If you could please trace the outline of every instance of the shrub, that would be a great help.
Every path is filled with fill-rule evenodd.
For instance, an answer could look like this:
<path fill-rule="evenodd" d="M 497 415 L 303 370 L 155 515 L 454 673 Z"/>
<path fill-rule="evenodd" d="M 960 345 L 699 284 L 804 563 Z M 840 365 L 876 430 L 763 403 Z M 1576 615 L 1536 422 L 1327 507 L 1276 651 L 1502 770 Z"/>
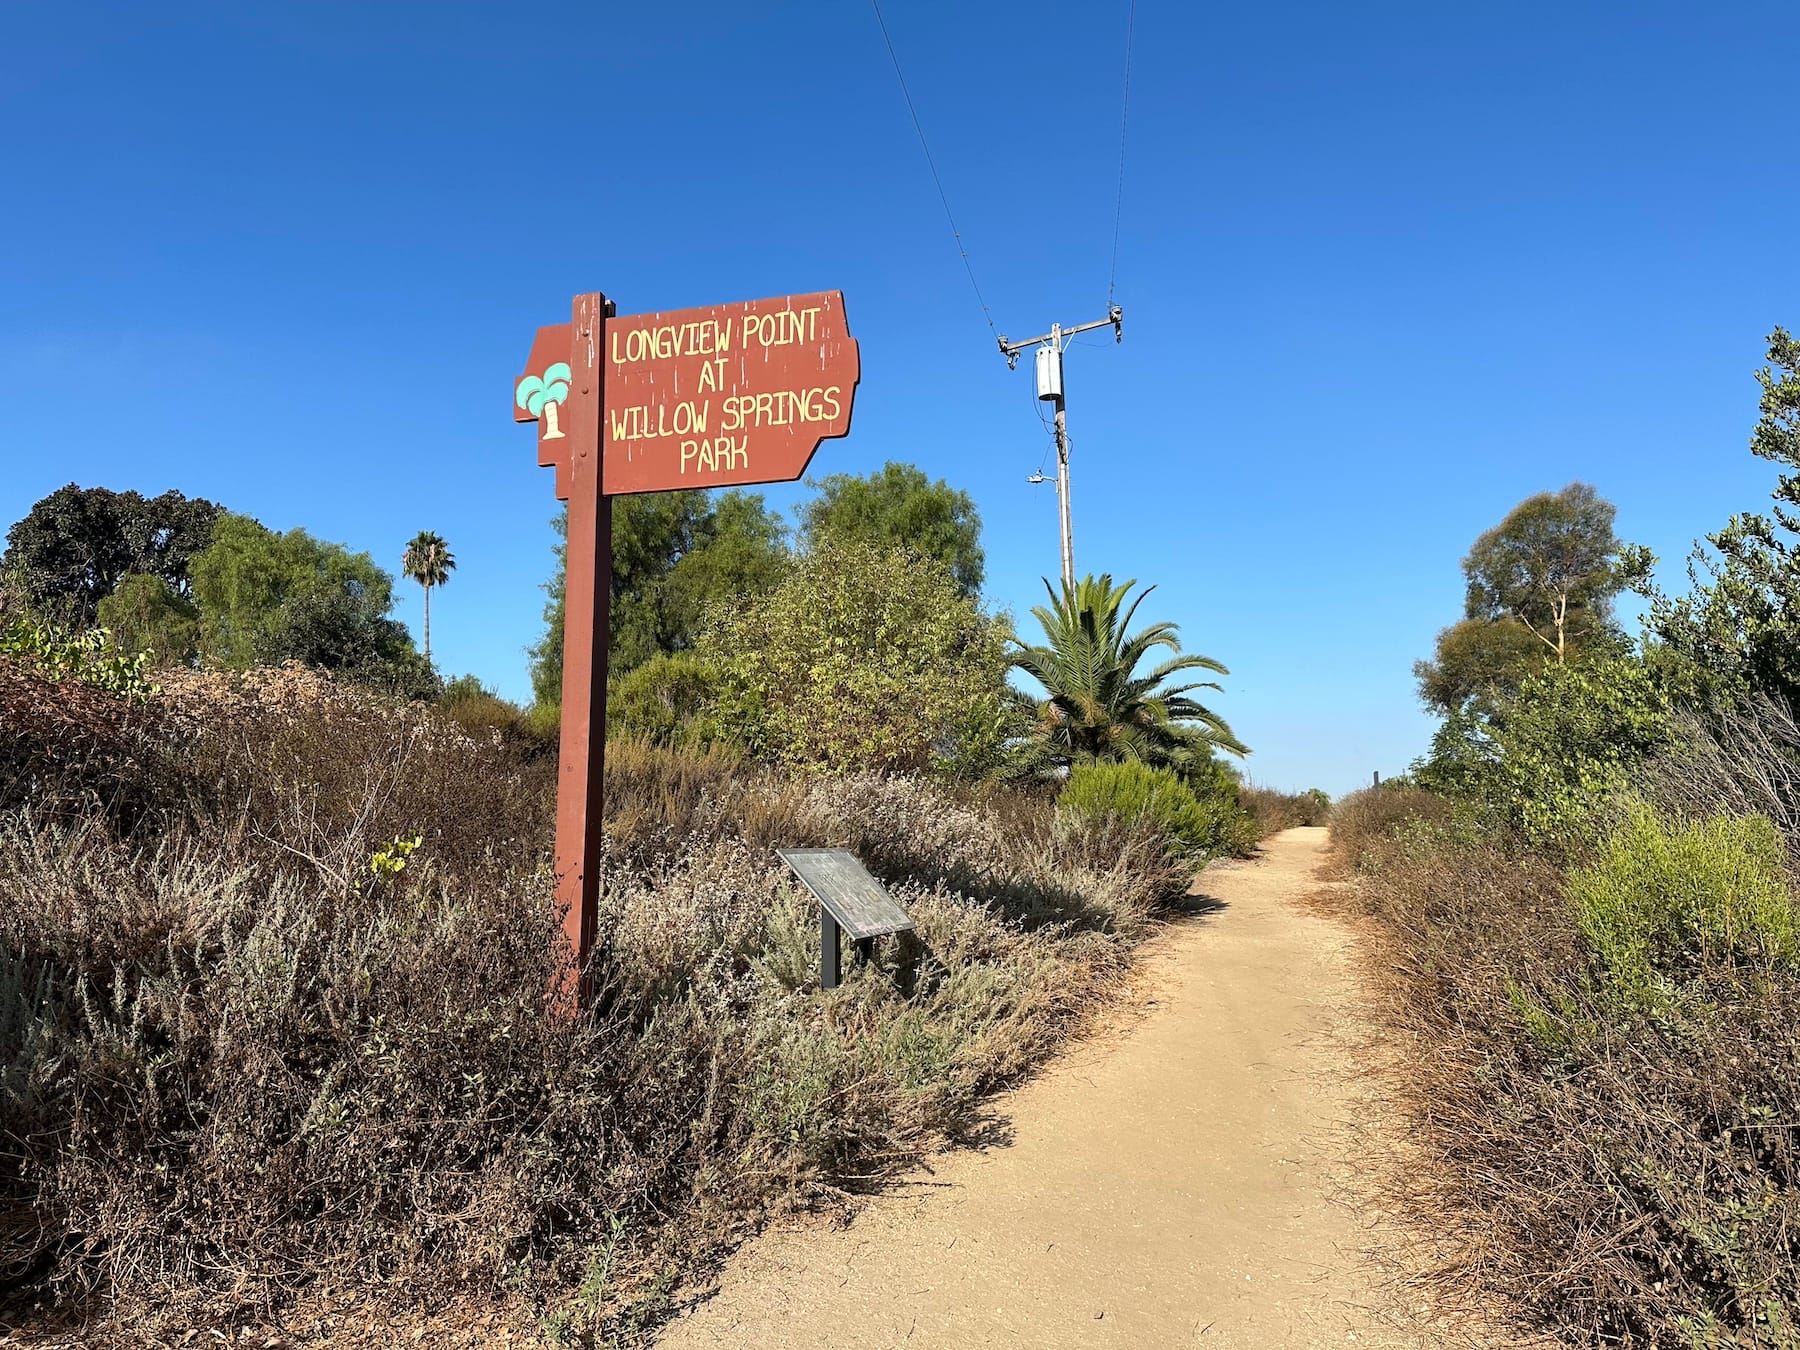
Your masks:
<path fill-rule="evenodd" d="M 691 655 L 660 653 L 620 677 L 609 686 L 606 713 L 610 731 L 657 745 L 704 744 L 719 735 L 712 715 L 720 680 L 710 666 Z"/>
<path fill-rule="evenodd" d="M 1217 798 L 1203 804 L 1175 771 L 1131 761 L 1078 763 L 1072 770 L 1058 800 L 1059 809 L 1097 825 L 1146 826 L 1165 838 L 1172 853 L 1200 854 L 1218 852 L 1231 807 Z"/>
<path fill-rule="evenodd" d="M 472 675 L 464 675 L 448 682 L 433 706 L 438 713 L 469 735 L 478 739 L 504 738 L 534 753 L 551 748 L 555 745 L 554 727 L 549 735 L 545 735 L 526 710 L 500 696 Z"/>
<path fill-rule="evenodd" d="M 1548 667 L 1528 680 L 1486 724 L 1461 714 L 1448 720 L 1435 739 L 1433 759 L 1420 768 L 1425 784 L 1481 808 L 1497 828 L 1519 832 L 1537 846 L 1573 851 L 1592 844 L 1610 824 L 1616 796 L 1630 788 L 1646 763 L 1672 746 L 1673 730 L 1668 702 L 1642 661 L 1623 655 L 1593 656 L 1576 664 Z"/>
<path fill-rule="evenodd" d="M 1795 1343 L 1800 1283 L 1792 1246 L 1800 1205 L 1800 982 L 1791 965 L 1795 926 L 1781 876 L 1781 848 L 1766 822 L 1717 818 L 1673 826 L 1640 809 L 1565 881 L 1542 853 L 1447 812 L 1440 800 L 1385 788 L 1340 802 L 1336 842 L 1362 860 L 1360 883 L 1335 894 L 1373 920 L 1371 974 L 1385 985 L 1385 1013 L 1401 1047 L 1395 1082 L 1418 1136 L 1390 1174 L 1397 1200 L 1425 1230 L 1445 1237 L 1443 1276 L 1465 1294 L 1472 1286 L 1571 1343 L 1787 1349 Z"/>
<path fill-rule="evenodd" d="M 1454 809 L 1450 801 L 1434 792 L 1419 787 L 1385 785 L 1363 789 L 1345 796 L 1333 806 L 1331 814 L 1331 840 L 1334 852 L 1351 867 L 1360 867 L 1365 857 L 1381 843 L 1391 840 L 1415 822 L 1441 824 L 1449 819 Z"/>
<path fill-rule="evenodd" d="M 1149 830 L 1097 829 L 1039 799 L 882 776 L 805 780 L 762 772 L 728 748 L 670 751 L 624 740 L 610 748 L 598 998 L 590 1017 L 547 1019 L 543 992 L 558 961 L 549 869 L 553 766 L 497 736 L 466 734 L 433 709 L 379 698 L 303 669 L 230 676 L 181 670 L 145 705 L 81 690 L 142 720 L 144 804 L 127 826 L 85 800 L 52 817 L 39 799 L 0 798 L 0 1273 L 17 1297 L 86 1299 L 132 1314 L 227 1326 L 321 1288 L 394 1300 L 506 1289 L 598 1341 L 653 1314 L 670 1286 L 775 1206 L 827 1201 L 976 1128 L 983 1095 L 1037 1066 L 1126 969 L 1129 939 L 1188 879 Z M 817 910 L 770 852 L 776 844 L 847 844 L 892 886 L 919 926 L 908 960 L 891 943 L 829 995 L 816 990 Z M 0 708 L 14 681 L 55 691 L 0 661 Z"/>
<path fill-rule="evenodd" d="M 1669 825 L 1640 805 L 1604 843 L 1593 862 L 1570 873 L 1567 890 L 1579 927 L 1612 987 L 1624 1001 L 1648 1009 L 1672 1003 L 1695 972 L 1719 963 L 1768 969 L 1792 965 L 1800 952 L 1800 923 L 1783 874 L 1784 852 L 1780 837 L 1767 819 L 1719 817 L 1686 825 Z"/>
<path fill-rule="evenodd" d="M 1300 793 L 1289 793 L 1249 784 L 1240 791 L 1239 800 L 1254 823 L 1258 839 L 1295 827 L 1324 825 L 1331 815 L 1331 798 L 1321 790 L 1313 789 Z"/>
<path fill-rule="evenodd" d="M 0 617 L 0 658 L 8 658 L 54 682 L 70 680 L 125 698 L 146 698 L 154 689 L 148 675 L 149 657 L 143 653 L 128 654 L 118 648 L 105 629 L 75 630 L 27 616 Z"/>
<path fill-rule="evenodd" d="M 696 648 L 696 656 L 719 676 L 718 717 L 722 731 L 762 758 L 810 773 L 920 771 L 957 756 L 956 735 L 987 711 L 998 713 L 1005 683 L 1004 624 L 984 616 L 941 563 L 876 543 L 834 535 L 805 556 L 759 604 L 717 614 Z"/>

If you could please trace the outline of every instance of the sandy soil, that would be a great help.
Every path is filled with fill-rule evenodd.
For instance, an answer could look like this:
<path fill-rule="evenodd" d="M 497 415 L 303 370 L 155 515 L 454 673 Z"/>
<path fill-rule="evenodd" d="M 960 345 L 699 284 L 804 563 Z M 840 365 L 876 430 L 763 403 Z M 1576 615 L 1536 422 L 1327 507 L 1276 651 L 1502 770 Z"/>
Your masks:
<path fill-rule="evenodd" d="M 1463 1339 L 1428 1327 L 1372 1253 L 1383 1245 L 1364 1152 L 1381 1113 L 1351 1056 L 1364 1024 L 1349 932 L 1295 903 L 1312 889 L 1327 831 L 1301 828 L 1275 838 L 1257 863 L 1220 865 L 1202 874 L 1195 893 L 1217 903 L 1208 914 L 1176 925 L 1150 952 L 1138 1019 L 1079 1048 L 1000 1105 L 1011 1142 L 943 1157 L 931 1172 L 872 1202 L 847 1228 L 815 1224 L 763 1234 L 729 1264 L 716 1295 L 667 1328 L 660 1350 L 738 1347 L 1179 1347 L 1443 1346 Z"/>

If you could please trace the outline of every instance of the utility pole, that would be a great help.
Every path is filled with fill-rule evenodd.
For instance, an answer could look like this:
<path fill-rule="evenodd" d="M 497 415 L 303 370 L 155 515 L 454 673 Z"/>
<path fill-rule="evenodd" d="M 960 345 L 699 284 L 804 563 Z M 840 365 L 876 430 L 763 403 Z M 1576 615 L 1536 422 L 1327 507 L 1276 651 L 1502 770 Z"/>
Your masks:
<path fill-rule="evenodd" d="M 1107 319 L 1066 327 L 1055 323 L 1048 334 L 1016 342 L 1002 335 L 998 339 L 999 349 L 1014 369 L 1022 351 L 1035 348 L 1037 395 L 1040 400 L 1053 402 L 1058 465 L 1057 484 L 1059 503 L 1062 575 L 1065 593 L 1073 592 L 1074 583 L 1068 442 L 1062 372 L 1062 356 L 1066 340 L 1084 332 L 1110 326 L 1115 330 L 1115 342 L 1122 342 L 1122 307 L 1111 305 Z M 1028 481 L 1043 481 L 1040 474 Z"/>

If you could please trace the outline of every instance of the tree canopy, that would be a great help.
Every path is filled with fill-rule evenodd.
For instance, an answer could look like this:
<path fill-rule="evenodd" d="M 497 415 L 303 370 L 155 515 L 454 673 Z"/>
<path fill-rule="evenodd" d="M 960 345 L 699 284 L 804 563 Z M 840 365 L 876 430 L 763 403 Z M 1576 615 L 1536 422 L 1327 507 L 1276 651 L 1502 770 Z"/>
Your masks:
<path fill-rule="evenodd" d="M 444 537 L 432 532 L 420 531 L 403 550 L 401 563 L 403 576 L 420 584 L 424 592 L 423 637 L 424 657 L 428 664 L 431 660 L 430 625 L 430 594 L 432 589 L 447 584 L 451 573 L 458 565 Z"/>
<path fill-rule="evenodd" d="M 1552 653 L 1557 664 L 1565 664 L 1572 647 L 1604 630 L 1610 625 L 1612 599 L 1632 577 L 1621 563 L 1621 544 L 1612 530 L 1617 509 L 1590 485 L 1576 482 L 1555 493 L 1543 492 L 1521 502 L 1497 525 L 1478 537 L 1462 565 L 1468 585 L 1465 611 L 1468 619 L 1509 620 L 1522 625 Z"/>
<path fill-rule="evenodd" d="M 621 676 L 659 654 L 673 654 L 692 649 L 710 606 L 764 593 L 777 582 L 788 567 L 785 527 L 759 494 L 731 491 L 710 494 L 697 490 L 616 497 L 612 502 L 613 564 L 609 619 L 611 674 Z M 565 612 L 567 511 L 553 521 L 559 535 L 554 576 L 547 586 L 546 635 L 532 650 L 532 677 L 536 701 L 546 706 L 560 703 Z"/>
<path fill-rule="evenodd" d="M 795 768 L 843 773 L 918 770 L 945 764 L 959 767 L 999 750 L 996 728 L 1004 726 L 1005 621 L 986 617 L 942 564 L 889 544 L 836 535 L 802 557 L 769 594 L 755 605 L 715 609 L 695 654 L 714 681 L 716 727 L 757 755 Z"/>
<path fill-rule="evenodd" d="M 391 618 L 394 580 L 365 553 L 353 553 L 342 545 L 320 541 L 299 528 L 278 535 L 247 515 L 225 514 L 216 522 L 212 544 L 192 561 L 192 585 L 200 609 L 201 643 L 204 654 L 233 669 L 293 660 L 343 674 L 359 681 L 417 697 L 435 691 L 435 680 L 401 624 Z"/>
<path fill-rule="evenodd" d="M 1617 594 L 1646 575 L 1651 560 L 1645 551 L 1621 543 L 1613 531 L 1616 509 L 1588 484 L 1574 483 L 1557 492 L 1538 493 L 1515 506 L 1500 523 L 1479 536 L 1461 565 L 1467 584 L 1464 619 L 1439 633 L 1433 658 L 1414 665 L 1422 701 L 1446 717 L 1463 709 L 1486 716 L 1547 665 L 1564 665 L 1591 649 L 1611 650 L 1618 636 L 1611 605 Z"/>
<path fill-rule="evenodd" d="M 1751 449 L 1758 456 L 1784 466 L 1775 490 L 1773 514 L 1739 513 L 1707 540 L 1714 552 L 1697 548 L 1689 563 L 1690 593 L 1674 600 L 1653 591 L 1649 629 L 1657 645 L 1652 654 L 1668 681 L 1687 698 L 1709 707 L 1727 706 L 1755 694 L 1775 695 L 1791 703 L 1800 702 L 1800 344 L 1779 326 L 1768 337 L 1767 365 L 1756 373 L 1761 390 L 1759 419 L 1752 434 Z"/>
<path fill-rule="evenodd" d="M 985 574 L 985 556 L 980 543 L 980 518 L 971 496 L 941 480 L 933 481 L 914 465 L 890 461 L 880 470 L 863 477 L 844 474 L 829 475 L 814 484 L 819 494 L 801 508 L 802 540 L 807 549 L 817 548 L 834 535 L 897 545 L 942 563 L 952 574 L 965 595 L 978 593 Z"/>
<path fill-rule="evenodd" d="M 176 594 L 162 577 L 144 573 L 126 575 L 114 591 L 99 602 L 97 616 L 100 626 L 108 631 L 117 650 L 130 653 L 146 653 L 151 664 L 161 666 L 190 664 L 200 652 L 199 607 L 189 598 Z"/>
<path fill-rule="evenodd" d="M 101 600 L 113 593 L 128 574 L 141 573 L 161 578 L 176 596 L 190 595 L 190 562 L 209 542 L 221 508 L 215 503 L 171 490 L 149 499 L 134 491 L 117 492 L 104 488 L 82 488 L 72 482 L 41 500 L 8 531 L 4 563 L 20 578 L 30 603 L 81 627 L 94 622 Z"/>

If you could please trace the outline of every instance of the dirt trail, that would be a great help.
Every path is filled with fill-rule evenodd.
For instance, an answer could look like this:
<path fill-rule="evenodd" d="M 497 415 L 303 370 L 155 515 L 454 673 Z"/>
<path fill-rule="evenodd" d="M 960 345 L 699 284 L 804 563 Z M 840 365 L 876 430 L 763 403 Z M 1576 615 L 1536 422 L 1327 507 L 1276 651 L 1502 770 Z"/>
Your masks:
<path fill-rule="evenodd" d="M 1324 829 L 1294 829 L 1271 841 L 1261 861 L 1210 868 L 1195 890 L 1221 907 L 1173 929 L 1150 950 L 1142 1021 L 1094 1039 L 1000 1105 L 1014 1137 L 1010 1145 L 948 1155 L 898 1194 L 877 1199 L 845 1229 L 816 1225 L 766 1233 L 731 1262 L 716 1296 L 667 1329 L 661 1350 L 713 1347 L 1090 1347 L 1436 1347 L 1452 1341 L 1444 1332 L 1406 1331 L 1387 1284 L 1363 1254 L 1372 1241 L 1358 1182 L 1357 1145 L 1344 1123 L 1369 1114 L 1345 1048 L 1362 1012 L 1346 930 L 1294 903 L 1310 889 L 1326 838 Z"/>

